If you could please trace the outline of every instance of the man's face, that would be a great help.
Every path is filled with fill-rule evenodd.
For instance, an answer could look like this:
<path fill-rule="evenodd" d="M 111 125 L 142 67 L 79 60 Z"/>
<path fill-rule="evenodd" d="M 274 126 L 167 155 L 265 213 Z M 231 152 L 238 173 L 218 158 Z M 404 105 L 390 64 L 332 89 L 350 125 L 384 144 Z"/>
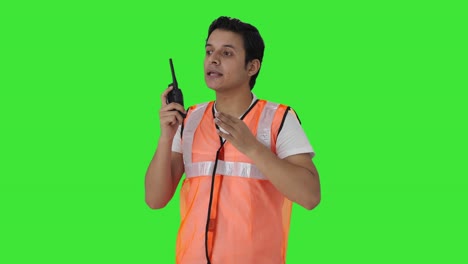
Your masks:
<path fill-rule="evenodd" d="M 223 91 L 231 89 L 235 89 L 244 86 L 249 87 L 250 76 L 247 69 L 249 68 L 245 66 L 245 51 L 242 37 L 234 32 L 216 29 L 211 34 L 208 39 L 206 46 L 206 52 L 204 64 L 205 81 L 208 87 L 217 91 Z"/>

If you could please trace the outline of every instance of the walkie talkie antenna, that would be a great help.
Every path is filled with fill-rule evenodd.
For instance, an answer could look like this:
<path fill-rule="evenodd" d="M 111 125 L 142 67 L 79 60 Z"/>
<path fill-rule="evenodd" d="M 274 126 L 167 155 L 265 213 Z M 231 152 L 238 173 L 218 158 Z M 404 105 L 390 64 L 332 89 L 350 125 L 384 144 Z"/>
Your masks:
<path fill-rule="evenodd" d="M 172 74 L 173 84 L 174 89 L 178 89 L 178 84 L 176 78 L 174 69 L 173 65 L 172 58 L 169 59 L 171 71 Z"/>

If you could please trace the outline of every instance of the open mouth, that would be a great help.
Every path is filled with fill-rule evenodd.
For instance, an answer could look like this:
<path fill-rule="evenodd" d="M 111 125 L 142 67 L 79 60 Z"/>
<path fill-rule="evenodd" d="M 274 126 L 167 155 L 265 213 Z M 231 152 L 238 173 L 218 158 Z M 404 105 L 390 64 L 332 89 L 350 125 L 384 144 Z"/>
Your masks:
<path fill-rule="evenodd" d="M 215 71 L 208 71 L 207 74 L 209 77 L 219 77 L 223 76 L 223 74 L 219 72 Z"/>

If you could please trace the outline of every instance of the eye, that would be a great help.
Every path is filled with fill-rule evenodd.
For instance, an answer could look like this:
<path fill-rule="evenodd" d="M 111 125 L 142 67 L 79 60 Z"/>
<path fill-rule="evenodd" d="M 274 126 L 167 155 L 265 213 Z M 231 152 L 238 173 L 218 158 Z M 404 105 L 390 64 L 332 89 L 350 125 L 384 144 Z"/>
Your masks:
<path fill-rule="evenodd" d="M 225 56 L 231 56 L 232 54 L 232 53 L 228 51 L 224 51 L 223 54 Z"/>
<path fill-rule="evenodd" d="M 206 55 L 210 55 L 214 52 L 213 51 L 209 50 L 206 50 Z"/>

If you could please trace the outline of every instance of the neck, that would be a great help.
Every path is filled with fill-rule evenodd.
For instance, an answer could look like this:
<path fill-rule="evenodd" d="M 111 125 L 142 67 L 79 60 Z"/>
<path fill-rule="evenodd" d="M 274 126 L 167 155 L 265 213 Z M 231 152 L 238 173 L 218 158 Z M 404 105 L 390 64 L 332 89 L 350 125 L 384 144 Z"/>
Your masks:
<path fill-rule="evenodd" d="M 250 105 L 252 101 L 252 94 L 250 89 L 244 89 L 240 91 L 239 90 L 234 92 L 232 91 L 216 92 L 216 110 L 223 113 L 231 115 L 235 117 L 240 117 L 247 110 Z"/>

